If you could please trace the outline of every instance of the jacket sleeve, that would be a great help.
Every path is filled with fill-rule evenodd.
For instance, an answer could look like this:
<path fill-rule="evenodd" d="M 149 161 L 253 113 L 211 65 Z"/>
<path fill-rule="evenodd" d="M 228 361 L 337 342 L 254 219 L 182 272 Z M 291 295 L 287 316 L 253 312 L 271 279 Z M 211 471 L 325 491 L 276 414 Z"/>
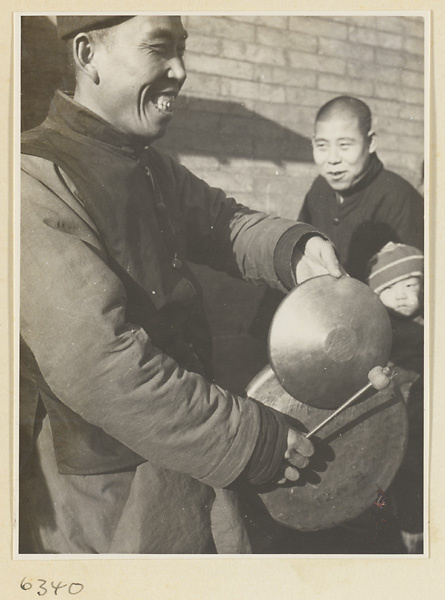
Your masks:
<path fill-rule="evenodd" d="M 260 415 L 264 408 L 251 399 L 240 398 L 207 381 L 199 375 L 185 371 L 153 345 L 144 329 L 126 321 L 126 295 L 121 281 L 107 265 L 106 257 L 97 234 L 80 207 L 74 209 L 56 176 L 45 180 L 25 172 L 22 177 L 21 235 L 21 329 L 23 338 L 33 352 L 43 376 L 54 394 L 66 405 L 90 423 L 97 426 L 157 466 L 180 471 L 215 487 L 225 487 L 243 471 L 251 456 L 260 430 Z"/>
<path fill-rule="evenodd" d="M 222 190 L 212 187 L 182 166 L 167 157 L 163 156 L 168 179 L 174 182 L 175 188 L 174 194 L 179 198 L 180 208 L 184 215 L 184 224 L 189 260 L 212 267 L 256 284 L 264 283 L 269 286 L 285 291 L 289 288 L 277 274 L 277 259 L 280 265 L 287 262 L 290 275 L 291 271 L 291 259 L 294 248 L 302 237 L 310 233 L 320 233 L 317 229 L 309 225 L 252 210 L 227 197 Z M 280 240 L 291 228 L 293 241 L 280 245 Z"/>

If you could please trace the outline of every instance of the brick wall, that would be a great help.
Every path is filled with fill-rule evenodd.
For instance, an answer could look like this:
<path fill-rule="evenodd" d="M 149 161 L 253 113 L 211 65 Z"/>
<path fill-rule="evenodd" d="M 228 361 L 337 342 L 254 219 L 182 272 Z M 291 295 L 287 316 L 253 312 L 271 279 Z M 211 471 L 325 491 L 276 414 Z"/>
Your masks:
<path fill-rule="evenodd" d="M 419 187 L 423 154 L 423 19 L 419 17 L 375 16 L 241 16 L 184 16 L 183 21 L 190 35 L 185 61 L 189 75 L 183 90 L 176 116 L 166 137 L 158 145 L 177 157 L 199 175 L 253 207 L 289 217 L 296 217 L 304 195 L 316 172 L 312 163 L 310 140 L 315 113 L 323 103 L 340 94 L 356 95 L 369 104 L 374 115 L 379 154 L 386 165 Z M 25 129 L 44 119 L 52 93 L 61 78 L 64 64 L 62 47 L 56 36 L 53 17 L 24 17 L 22 27 L 22 122 Z"/>
<path fill-rule="evenodd" d="M 177 112 L 166 137 L 157 144 L 177 158 L 197 174 L 252 207 L 292 218 L 297 216 L 304 195 L 315 175 L 310 140 L 315 113 L 323 103 L 340 94 L 356 95 L 369 104 L 374 115 L 379 155 L 387 166 L 419 186 L 423 155 L 423 20 L 419 18 L 395 17 L 240 16 L 185 16 L 183 20 L 189 34 L 186 64 L 189 75 L 179 100 Z M 239 392 L 267 360 L 264 345 L 247 334 L 264 291 L 196 266 L 196 271 L 203 285 L 215 343 L 216 380 L 222 385 Z M 22 18 L 22 128 L 27 129 L 44 119 L 53 91 L 62 79 L 64 61 L 63 48 L 55 35 L 54 19 L 43 17 Z"/>
<path fill-rule="evenodd" d="M 315 113 L 323 103 L 340 94 L 355 95 L 369 104 L 373 113 L 379 154 L 386 165 L 419 187 L 423 155 L 423 18 L 348 16 L 322 17 L 284 16 L 244 16 L 185 16 L 184 23 L 190 35 L 186 57 L 188 76 L 177 116 L 161 146 L 176 155 L 195 172 L 253 207 L 295 218 L 303 198 L 316 172 L 312 163 L 310 140 Z"/>

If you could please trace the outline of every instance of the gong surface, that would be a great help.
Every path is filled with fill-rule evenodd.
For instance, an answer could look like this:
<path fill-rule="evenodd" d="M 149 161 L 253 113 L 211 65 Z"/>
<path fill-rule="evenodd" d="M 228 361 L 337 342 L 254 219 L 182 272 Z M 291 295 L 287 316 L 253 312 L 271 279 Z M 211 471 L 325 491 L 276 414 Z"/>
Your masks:
<path fill-rule="evenodd" d="M 292 396 L 305 403 L 322 408 L 336 408 L 367 383 L 368 371 L 377 366 L 386 366 L 390 355 L 392 340 L 391 324 L 386 309 L 377 296 L 369 287 L 355 279 L 347 277 L 336 278 L 326 275 L 308 280 L 292 291 L 282 302 L 275 313 L 269 333 L 269 353 L 270 363 L 282 387 Z"/>
<path fill-rule="evenodd" d="M 392 382 L 386 389 L 379 392 L 371 390 L 369 394 L 346 409 L 312 437 L 315 450 L 308 467 L 300 471 L 300 479 L 296 482 L 289 482 L 282 486 L 272 484 L 258 488 L 259 495 L 270 515 L 283 524 L 301 531 L 313 531 L 333 527 L 358 516 L 377 500 L 381 492 L 387 490 L 401 464 L 406 448 L 408 433 L 408 420 L 403 398 L 397 386 Z M 310 406 L 291 397 L 281 386 L 271 368 L 267 366 L 250 383 L 246 391 L 249 396 L 289 416 L 293 427 L 306 434 L 334 411 Z"/>

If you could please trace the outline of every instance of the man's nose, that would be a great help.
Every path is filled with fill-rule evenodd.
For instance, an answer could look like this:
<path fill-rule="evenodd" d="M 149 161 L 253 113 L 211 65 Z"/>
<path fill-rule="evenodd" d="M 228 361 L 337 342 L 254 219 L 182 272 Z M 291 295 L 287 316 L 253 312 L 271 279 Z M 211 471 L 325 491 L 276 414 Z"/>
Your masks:
<path fill-rule="evenodd" d="M 338 150 L 339 149 L 335 146 L 331 146 L 329 150 L 328 158 L 328 162 L 331 164 L 336 164 L 340 162 L 340 158 Z"/>
<path fill-rule="evenodd" d="M 401 288 L 397 288 L 399 289 L 396 289 L 396 299 L 399 300 L 406 299 L 406 293 L 405 289 Z"/>
<path fill-rule="evenodd" d="M 177 56 L 170 59 L 169 64 L 169 77 L 174 79 L 178 81 L 180 88 L 186 80 L 187 75 L 183 59 Z"/>

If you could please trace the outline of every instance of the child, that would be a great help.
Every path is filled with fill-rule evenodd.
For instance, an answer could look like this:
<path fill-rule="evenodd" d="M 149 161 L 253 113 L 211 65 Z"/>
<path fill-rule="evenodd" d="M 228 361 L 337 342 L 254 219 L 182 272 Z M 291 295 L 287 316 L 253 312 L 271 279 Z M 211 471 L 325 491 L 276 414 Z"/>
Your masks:
<path fill-rule="evenodd" d="M 368 283 L 388 310 L 391 320 L 393 332 L 393 342 L 390 365 L 407 405 L 409 424 L 409 436 L 407 452 L 403 463 L 391 487 L 391 494 L 394 498 L 403 541 L 408 553 L 421 553 L 423 544 L 423 348 L 424 344 L 423 319 L 423 289 L 424 261 L 423 254 L 416 248 L 406 245 L 389 242 L 368 263 Z"/>

